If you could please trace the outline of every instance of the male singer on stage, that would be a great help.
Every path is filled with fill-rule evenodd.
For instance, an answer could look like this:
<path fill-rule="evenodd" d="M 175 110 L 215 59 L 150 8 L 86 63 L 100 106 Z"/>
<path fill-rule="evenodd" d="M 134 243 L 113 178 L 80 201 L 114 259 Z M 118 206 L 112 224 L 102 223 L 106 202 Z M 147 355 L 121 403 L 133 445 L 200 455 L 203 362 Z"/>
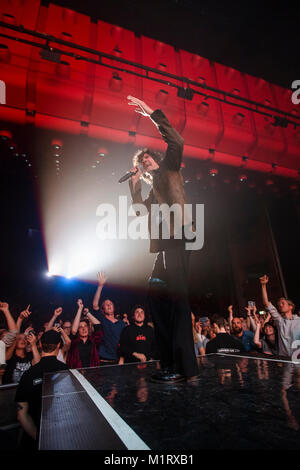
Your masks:
<path fill-rule="evenodd" d="M 188 268 L 190 251 L 186 249 L 186 227 L 185 206 L 186 201 L 181 172 L 181 167 L 183 148 L 183 139 L 171 125 L 162 111 L 158 109 L 154 111 L 144 102 L 132 96 L 128 96 L 129 104 L 136 107 L 135 111 L 146 117 L 150 118 L 157 127 L 162 137 L 168 145 L 165 155 L 147 149 L 139 150 L 133 158 L 132 176 L 129 182 L 133 203 L 143 203 L 148 211 L 148 222 L 150 233 L 150 252 L 157 254 L 149 284 L 149 301 L 151 313 L 155 329 L 155 336 L 160 356 L 161 370 L 152 376 L 150 380 L 161 383 L 170 383 L 196 380 L 199 372 L 194 350 L 191 314 L 188 297 Z M 151 204 L 167 204 L 169 208 L 175 203 L 182 211 L 182 217 L 179 224 L 180 238 L 178 236 L 178 224 L 172 214 L 168 221 L 162 217 L 158 222 L 155 214 L 151 216 Z M 152 186 L 147 200 L 142 200 L 141 189 L 141 178 Z M 151 226 L 156 223 L 159 227 L 159 238 L 151 237 Z M 170 235 L 169 239 L 163 239 L 163 224 L 169 224 L 168 228 Z M 192 223 L 188 223 L 192 232 Z M 142 172 L 138 165 L 142 167 Z"/>

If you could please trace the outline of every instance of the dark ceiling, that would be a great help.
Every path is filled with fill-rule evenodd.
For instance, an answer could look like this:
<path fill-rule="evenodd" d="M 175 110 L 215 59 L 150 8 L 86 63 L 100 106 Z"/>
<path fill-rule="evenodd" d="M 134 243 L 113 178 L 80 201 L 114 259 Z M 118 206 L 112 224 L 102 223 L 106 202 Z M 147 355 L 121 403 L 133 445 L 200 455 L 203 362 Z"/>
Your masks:
<path fill-rule="evenodd" d="M 272 2 L 271 9 L 266 2 L 252 2 L 181 0 L 107 0 L 99 2 L 94 0 L 56 0 L 52 2 L 110 23 L 119 25 L 140 34 L 157 39 L 182 49 L 193 52 L 212 60 L 232 67 L 255 76 L 261 77 L 268 81 L 290 89 L 292 81 L 300 78 L 299 43 L 299 22 L 300 4 L 294 5 L 290 2 L 278 3 Z"/>

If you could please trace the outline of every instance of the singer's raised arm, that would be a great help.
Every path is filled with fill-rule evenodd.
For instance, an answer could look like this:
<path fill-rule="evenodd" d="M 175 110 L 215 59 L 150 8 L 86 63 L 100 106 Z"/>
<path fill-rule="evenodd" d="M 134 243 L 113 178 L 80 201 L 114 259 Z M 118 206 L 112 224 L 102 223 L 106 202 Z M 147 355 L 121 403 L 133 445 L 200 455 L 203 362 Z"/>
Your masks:
<path fill-rule="evenodd" d="M 184 142 L 183 138 L 180 135 L 171 125 L 164 113 L 160 109 L 156 109 L 150 116 L 151 120 L 156 124 L 161 135 L 164 140 L 168 145 L 164 160 L 163 160 L 162 164 L 166 166 L 170 170 L 179 171 L 181 166 L 183 152 Z"/>

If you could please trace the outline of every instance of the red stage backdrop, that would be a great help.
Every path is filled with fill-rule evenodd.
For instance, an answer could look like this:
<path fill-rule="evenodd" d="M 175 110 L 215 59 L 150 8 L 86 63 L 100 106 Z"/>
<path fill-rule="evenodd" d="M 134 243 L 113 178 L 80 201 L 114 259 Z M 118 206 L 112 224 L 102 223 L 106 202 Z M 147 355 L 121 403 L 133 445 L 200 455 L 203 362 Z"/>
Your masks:
<path fill-rule="evenodd" d="M 0 33 L 79 55 L 95 62 L 90 62 L 63 54 L 55 62 L 41 57 L 41 49 L 31 44 L 26 44 L 0 36 L 0 80 L 5 83 L 6 94 L 5 103 L 0 105 L 0 119 L 5 129 L 4 123 L 32 123 L 36 126 L 109 140 L 163 149 L 163 144 L 158 133 L 150 122 L 139 117 L 127 104 L 126 98 L 128 94 L 141 98 L 154 108 L 161 108 L 185 139 L 185 155 L 193 158 L 208 159 L 234 166 L 246 165 L 248 169 L 269 172 L 275 171 L 279 175 L 294 178 L 299 178 L 300 160 L 300 128 L 290 124 L 286 127 L 276 126 L 272 117 L 253 112 L 253 106 L 247 109 L 208 98 L 205 94 L 224 99 L 222 94 L 198 88 L 203 94 L 194 94 L 192 100 L 178 97 L 176 85 L 183 88 L 187 85 L 178 78 L 185 77 L 193 81 L 291 114 L 299 124 L 300 106 L 294 105 L 291 100 L 292 90 L 288 90 L 199 56 L 143 36 L 138 38 L 133 32 L 99 20 L 95 22 L 89 17 L 53 4 L 44 7 L 39 0 L 1 0 L 1 21 L 17 27 L 15 30 L 0 26 Z M 111 68 L 95 63 L 98 58 L 93 52 L 88 52 L 86 48 L 167 73 L 178 77 L 173 79 L 130 64 L 102 57 L 102 63 L 116 67 Z M 36 33 L 44 33 L 85 48 L 78 48 L 45 40 L 42 36 L 26 34 L 18 29 L 20 25 Z M 146 74 L 159 80 L 155 81 L 147 79 Z"/>

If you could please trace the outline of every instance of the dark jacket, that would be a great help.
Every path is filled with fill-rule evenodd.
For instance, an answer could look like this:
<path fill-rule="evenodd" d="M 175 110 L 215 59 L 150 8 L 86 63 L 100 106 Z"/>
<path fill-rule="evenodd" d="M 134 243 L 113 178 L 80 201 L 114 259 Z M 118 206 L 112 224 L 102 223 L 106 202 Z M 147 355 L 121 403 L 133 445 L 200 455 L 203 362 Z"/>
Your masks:
<path fill-rule="evenodd" d="M 157 126 L 163 138 L 168 145 L 166 153 L 164 158 L 160 164 L 159 169 L 153 172 L 153 185 L 148 197 L 145 201 L 142 199 L 141 190 L 141 181 L 137 181 L 134 192 L 131 179 L 129 183 L 133 203 L 141 203 L 145 205 L 149 213 L 151 204 L 166 204 L 170 206 L 176 203 L 180 205 L 182 216 L 182 222 L 181 226 L 187 225 L 192 223 L 191 216 L 184 211 L 184 204 L 186 204 L 186 199 L 183 184 L 183 178 L 180 170 L 181 166 L 184 142 L 182 137 L 178 133 L 171 125 L 162 111 L 158 109 L 153 112 L 150 117 Z M 150 238 L 150 252 L 154 253 L 162 250 L 160 240 Z M 171 237 L 174 237 L 174 218 L 171 213 L 169 228 Z M 149 231 L 151 234 L 151 219 L 150 214 L 148 216 L 148 225 Z"/>

